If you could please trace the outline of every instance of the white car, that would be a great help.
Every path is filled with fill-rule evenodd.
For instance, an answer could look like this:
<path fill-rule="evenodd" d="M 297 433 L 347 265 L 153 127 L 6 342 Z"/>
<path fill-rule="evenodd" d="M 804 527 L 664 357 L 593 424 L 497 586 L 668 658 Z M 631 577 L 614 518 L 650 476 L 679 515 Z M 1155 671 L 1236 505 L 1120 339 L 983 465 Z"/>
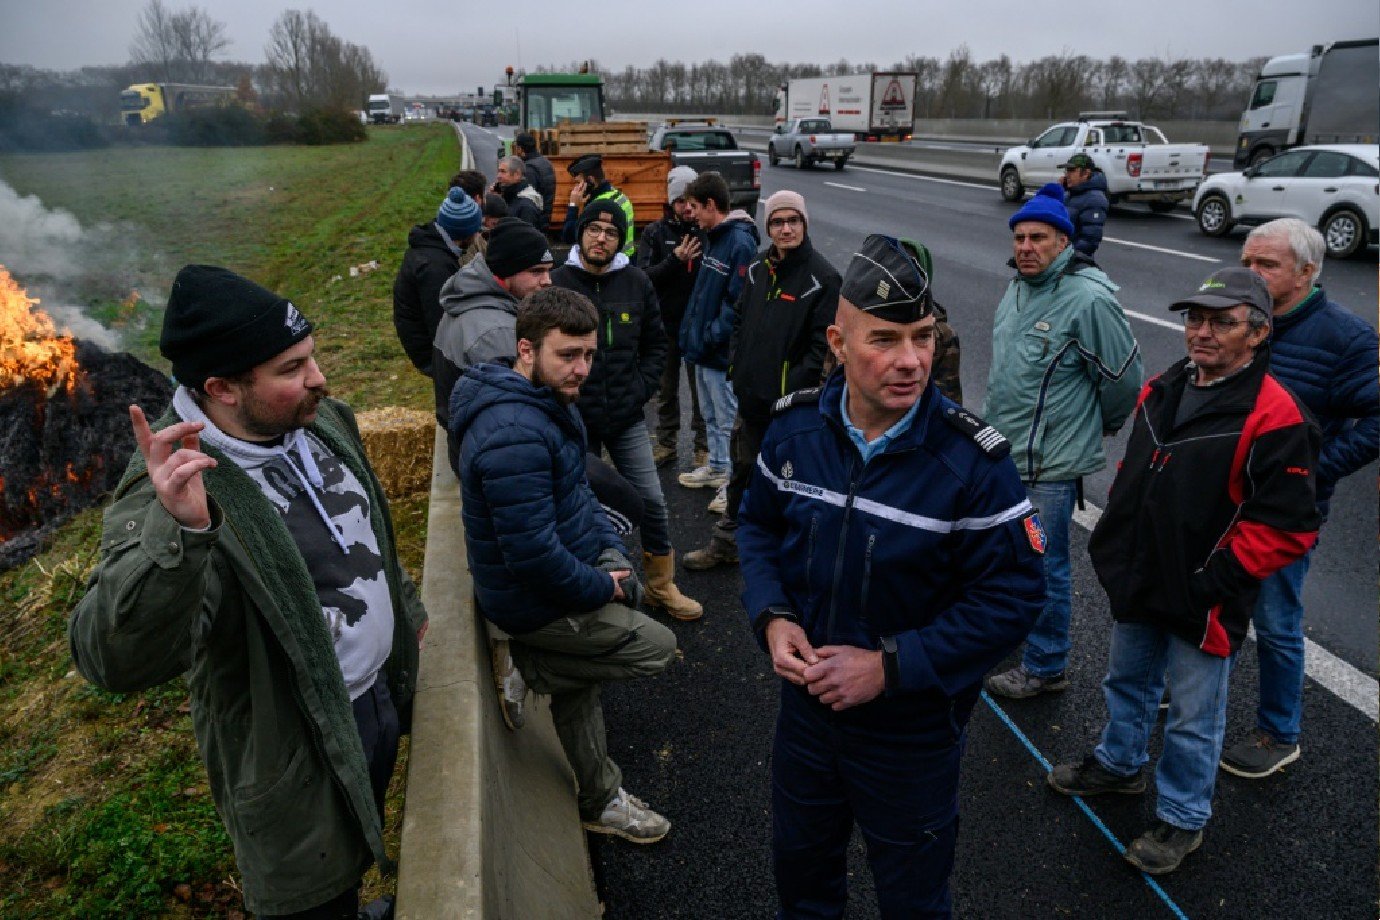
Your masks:
<path fill-rule="evenodd" d="M 1319 145 L 1296 147 L 1243 171 L 1217 174 L 1202 182 L 1192 204 L 1200 231 L 1209 236 L 1223 236 L 1237 224 L 1257 225 L 1279 217 L 1296 217 L 1318 228 L 1324 237 L 1328 257 L 1345 258 L 1376 242 L 1380 221 L 1380 146 L 1355 144 L 1351 145 Z"/>

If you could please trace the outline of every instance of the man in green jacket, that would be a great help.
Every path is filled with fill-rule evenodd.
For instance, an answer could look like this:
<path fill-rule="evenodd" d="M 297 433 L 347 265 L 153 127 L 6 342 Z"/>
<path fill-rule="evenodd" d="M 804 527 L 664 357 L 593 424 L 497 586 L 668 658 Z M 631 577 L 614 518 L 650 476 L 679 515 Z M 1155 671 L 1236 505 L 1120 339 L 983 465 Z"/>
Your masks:
<path fill-rule="evenodd" d="M 1068 244 L 1074 228 L 1064 207 L 1062 186 L 1047 184 L 1010 219 L 1016 273 L 995 313 L 993 353 L 982 416 L 1012 444 L 1012 454 L 1031 501 L 1037 508 L 1048 539 L 1044 560 L 1048 593 L 1044 610 L 1028 637 L 1021 665 L 986 679 L 985 686 L 992 694 L 1015 699 L 1065 689 L 1072 596 L 1069 531 L 1075 504 L 1081 504 L 1082 478 L 1103 468 L 1107 462 L 1101 439 L 1116 432 L 1133 411 L 1141 384 L 1142 366 L 1137 343 L 1115 295 L 1117 286 L 1084 255 Z"/>
<path fill-rule="evenodd" d="M 234 845 L 247 907 L 259 916 L 346 920 L 391 914 L 391 897 L 359 910 L 359 881 L 371 862 L 389 866 L 382 840 L 383 798 L 396 758 L 400 726 L 407 726 L 426 614 L 396 554 L 387 501 L 367 461 L 351 409 L 330 398 L 313 356 L 312 325 L 288 300 L 222 268 L 191 264 L 178 273 L 169 298 L 159 345 L 179 383 L 170 411 L 151 426 L 137 406 L 129 410 L 138 447 L 104 517 L 100 564 L 68 627 L 77 670 L 98 686 L 117 693 L 143 690 L 188 673 L 195 732 L 216 805 Z"/>

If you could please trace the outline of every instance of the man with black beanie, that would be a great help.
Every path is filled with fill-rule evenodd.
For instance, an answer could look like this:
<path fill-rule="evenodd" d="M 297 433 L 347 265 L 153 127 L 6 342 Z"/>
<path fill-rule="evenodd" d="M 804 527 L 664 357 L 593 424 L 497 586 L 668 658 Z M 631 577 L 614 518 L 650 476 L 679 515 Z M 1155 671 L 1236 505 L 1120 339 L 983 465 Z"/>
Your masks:
<path fill-rule="evenodd" d="M 387 500 L 369 465 L 349 406 L 328 398 L 325 379 L 313 358 L 312 325 L 291 302 L 224 268 L 191 264 L 177 274 L 167 305 L 159 347 L 179 382 L 170 411 L 151 425 L 137 406 L 129 409 L 138 447 L 104 517 L 101 561 L 68 626 L 77 671 L 101 688 L 122 693 L 151 688 L 188 673 L 195 732 L 214 798 L 235 850 L 247 908 L 260 917 L 305 917 L 340 920 L 391 915 L 391 897 L 358 909 L 359 881 L 371 862 L 389 868 L 382 831 L 384 797 L 396 756 L 400 731 L 408 726 L 426 614 L 393 545 Z"/>

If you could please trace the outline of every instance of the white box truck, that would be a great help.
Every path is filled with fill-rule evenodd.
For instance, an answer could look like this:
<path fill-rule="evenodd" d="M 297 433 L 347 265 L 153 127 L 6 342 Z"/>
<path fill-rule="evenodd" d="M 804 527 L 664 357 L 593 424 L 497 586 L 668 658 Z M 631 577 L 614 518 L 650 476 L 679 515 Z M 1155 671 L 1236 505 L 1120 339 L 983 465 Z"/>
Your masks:
<path fill-rule="evenodd" d="M 390 94 L 372 94 L 368 97 L 367 108 L 371 121 L 375 124 L 397 124 L 403 119 L 406 106 L 402 96 Z"/>
<path fill-rule="evenodd" d="M 909 140 L 913 128 L 917 75 L 913 72 L 873 72 L 830 77 L 796 78 L 783 85 L 777 95 L 776 125 L 780 126 L 801 118 L 828 118 L 835 131 L 853 133 L 856 141 Z"/>
<path fill-rule="evenodd" d="M 1271 57 L 1257 77 L 1248 106 L 1242 116 L 1233 164 L 1238 168 L 1257 164 L 1288 148 L 1303 144 L 1376 143 L 1380 136 L 1380 107 L 1376 106 L 1380 83 L 1380 39 L 1370 38 L 1315 46 L 1308 52 Z"/>

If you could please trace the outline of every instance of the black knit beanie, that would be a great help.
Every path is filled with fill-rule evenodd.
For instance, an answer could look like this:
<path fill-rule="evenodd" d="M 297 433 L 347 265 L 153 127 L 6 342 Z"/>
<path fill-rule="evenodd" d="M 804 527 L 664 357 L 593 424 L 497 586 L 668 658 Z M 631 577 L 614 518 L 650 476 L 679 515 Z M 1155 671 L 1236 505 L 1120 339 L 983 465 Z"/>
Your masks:
<path fill-rule="evenodd" d="M 194 264 L 183 267 L 176 276 L 167 302 L 160 339 L 160 353 L 171 361 L 174 375 L 180 384 L 199 390 L 207 378 L 230 376 L 253 368 L 306 338 L 314 327 L 289 300 L 225 268 Z"/>
<path fill-rule="evenodd" d="M 491 272 L 497 277 L 507 278 L 541 263 L 555 263 L 545 236 L 524 219 L 509 217 L 498 221 L 491 231 L 484 257 Z"/>
<path fill-rule="evenodd" d="M 614 224 L 618 231 L 618 243 L 620 248 L 627 235 L 627 221 L 626 216 L 621 207 L 611 199 L 601 198 L 592 201 L 586 206 L 579 218 L 577 225 L 577 240 L 580 239 L 586 226 L 595 220 L 602 219 Z"/>

